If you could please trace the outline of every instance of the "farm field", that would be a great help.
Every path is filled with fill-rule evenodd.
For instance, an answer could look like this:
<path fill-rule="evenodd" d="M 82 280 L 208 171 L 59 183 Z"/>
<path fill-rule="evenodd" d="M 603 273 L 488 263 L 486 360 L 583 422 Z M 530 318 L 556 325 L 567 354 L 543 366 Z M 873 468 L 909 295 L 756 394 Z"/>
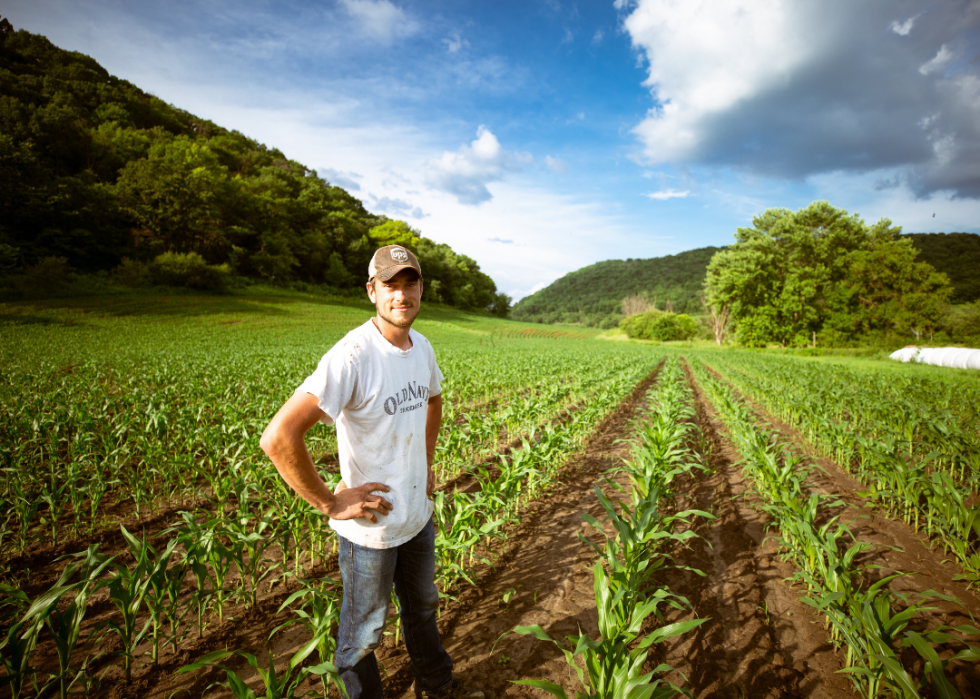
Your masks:
<path fill-rule="evenodd" d="M 494 697 L 582 691 L 612 698 L 626 675 L 680 688 L 703 697 L 978 696 L 980 594 L 980 460 L 980 381 L 951 370 L 596 340 L 597 331 L 517 323 L 429 306 L 414 326 L 432 341 L 445 376 L 446 411 L 436 459 L 441 486 L 436 498 L 438 583 L 444 595 L 439 630 L 460 674 Z M 278 678 L 298 691 L 338 694 L 331 671 L 339 573 L 327 521 L 291 495 L 257 445 L 264 424 L 333 343 L 372 314 L 371 305 L 253 289 L 238 297 L 120 297 L 0 307 L 0 447 L 4 469 L 0 491 L 2 696 L 233 697 L 233 675 L 262 697 L 270 651 Z M 413 696 L 408 658 L 395 623 L 378 651 L 388 696 Z M 310 450 L 328 483 L 338 480 L 333 429 L 320 426 L 311 433 Z M 577 653 L 584 687 L 560 649 Z"/>

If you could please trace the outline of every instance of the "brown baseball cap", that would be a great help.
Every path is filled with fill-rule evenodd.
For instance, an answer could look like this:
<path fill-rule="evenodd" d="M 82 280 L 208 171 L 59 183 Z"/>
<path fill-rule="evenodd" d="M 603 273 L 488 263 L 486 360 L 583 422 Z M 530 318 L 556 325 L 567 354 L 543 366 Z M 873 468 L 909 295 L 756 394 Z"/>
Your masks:
<path fill-rule="evenodd" d="M 388 245 L 377 250 L 371 260 L 369 267 L 369 280 L 377 277 L 383 281 L 386 281 L 403 269 L 414 269 L 422 279 L 421 269 L 418 260 L 412 252 L 399 245 Z"/>

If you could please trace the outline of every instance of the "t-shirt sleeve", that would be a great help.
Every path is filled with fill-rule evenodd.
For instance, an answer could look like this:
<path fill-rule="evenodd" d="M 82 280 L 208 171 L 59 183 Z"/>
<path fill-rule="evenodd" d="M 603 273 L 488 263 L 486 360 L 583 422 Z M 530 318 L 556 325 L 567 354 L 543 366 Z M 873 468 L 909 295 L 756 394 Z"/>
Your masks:
<path fill-rule="evenodd" d="M 429 398 L 442 394 L 441 382 L 445 379 L 439 367 L 432 347 L 429 345 L 430 376 L 429 393 Z"/>
<path fill-rule="evenodd" d="M 327 415 L 321 421 L 328 425 L 334 424 L 342 411 L 351 401 L 357 388 L 358 373 L 356 360 L 344 343 L 340 343 L 323 356 L 314 372 L 296 389 L 295 393 L 309 393 L 318 399 L 318 407 Z"/>

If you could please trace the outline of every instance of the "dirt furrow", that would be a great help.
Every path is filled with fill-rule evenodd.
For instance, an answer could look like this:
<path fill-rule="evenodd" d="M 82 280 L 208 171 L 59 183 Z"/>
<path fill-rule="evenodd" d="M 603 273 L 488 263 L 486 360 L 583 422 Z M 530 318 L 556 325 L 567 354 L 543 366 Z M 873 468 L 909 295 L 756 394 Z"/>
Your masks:
<path fill-rule="evenodd" d="M 833 697 L 850 695 L 850 682 L 834 673 L 841 665 L 811 609 L 798 601 L 798 595 L 784 580 L 794 569 L 778 559 L 774 542 L 766 537 L 766 518 L 751 507 L 746 498 L 749 488 L 737 464 L 740 457 L 729 440 L 725 429 L 685 364 L 685 372 L 695 394 L 697 422 L 704 436 L 710 475 L 678 485 L 685 496 L 677 507 L 705 509 L 715 515 L 715 520 L 700 520 L 695 528 L 701 537 L 674 554 L 674 563 L 703 571 L 705 578 L 685 570 L 672 570 L 663 579 L 673 592 L 689 598 L 694 613 L 674 614 L 668 621 L 710 617 L 710 621 L 668 644 L 663 660 L 676 667 L 669 679 L 677 683 L 686 675 L 695 696 L 707 698 L 738 697 Z"/>

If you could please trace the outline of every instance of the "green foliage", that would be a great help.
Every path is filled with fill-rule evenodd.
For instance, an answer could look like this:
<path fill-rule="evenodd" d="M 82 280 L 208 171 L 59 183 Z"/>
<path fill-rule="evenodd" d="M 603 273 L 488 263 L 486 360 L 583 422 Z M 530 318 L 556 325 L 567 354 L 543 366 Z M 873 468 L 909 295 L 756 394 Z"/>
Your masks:
<path fill-rule="evenodd" d="M 738 228 L 735 245 L 716 254 L 709 265 L 705 285 L 712 307 L 730 309 L 739 343 L 760 347 L 770 343 L 804 347 L 820 335 L 822 343 L 845 344 L 877 337 L 909 337 L 931 332 L 937 327 L 952 289 L 947 278 L 929 265 L 915 260 L 917 252 L 886 218 L 869 227 L 855 214 L 851 215 L 820 201 L 796 212 L 773 208 L 754 218 L 752 228 Z"/>
<path fill-rule="evenodd" d="M 149 286 L 152 282 L 152 277 L 150 269 L 148 265 L 141 261 L 128 258 L 123 258 L 119 266 L 113 272 L 115 279 L 124 286 L 131 288 L 138 288 Z"/>
<path fill-rule="evenodd" d="M 380 225 L 373 228 L 369 231 L 369 236 L 376 246 L 397 245 L 413 249 L 418 245 L 421 236 L 418 231 L 410 227 L 406 222 L 398 220 L 389 220 Z"/>
<path fill-rule="evenodd" d="M 215 266 L 207 264 L 202 256 L 195 252 L 183 253 L 167 252 L 157 256 L 148 268 L 154 283 L 172 286 L 180 286 L 202 290 L 215 291 L 225 291 L 229 274 L 228 265 Z M 139 275 L 139 270 L 129 266 L 134 275 Z"/>
<path fill-rule="evenodd" d="M 709 261 L 720 248 L 708 247 L 653 259 L 608 260 L 591 265 L 566 275 L 549 286 L 519 301 L 513 308 L 513 317 L 523 321 L 546 323 L 578 323 L 588 326 L 607 328 L 615 327 L 625 314 L 622 304 L 624 297 L 639 294 L 645 295 L 658 306 L 669 311 L 692 314 L 701 312 L 701 306 L 697 296 L 701 288 Z"/>
<path fill-rule="evenodd" d="M 947 234 L 911 233 L 903 234 L 903 238 L 908 238 L 920 253 L 918 260 L 929 264 L 948 275 L 954 290 L 951 300 L 954 303 L 961 304 L 980 300 L 980 275 L 976 274 L 980 266 L 980 235 L 973 233 L 954 233 Z"/>
<path fill-rule="evenodd" d="M 493 281 L 470 259 L 423 237 L 406 223 L 371 214 L 358 199 L 278 151 L 165 103 L 109 73 L 90 57 L 58 49 L 42 36 L 12 29 L 7 23 L 0 40 L 0 269 L 29 268 L 45 258 L 60 257 L 84 274 L 117 268 L 125 257 L 132 261 L 118 268 L 115 281 L 127 286 L 145 286 L 145 275 L 133 262 L 149 263 L 163 253 L 198 254 L 212 269 L 227 264 L 237 275 L 283 284 L 323 285 L 353 293 L 364 283 L 370 256 L 379 245 L 399 243 L 417 252 L 433 300 L 464 308 L 505 312 Z M 201 268 L 178 280 L 154 262 L 154 281 L 202 289 L 222 289 L 221 274 Z"/>
<path fill-rule="evenodd" d="M 949 307 L 942 321 L 942 328 L 952 340 L 969 344 L 976 346 L 980 345 L 980 300 L 967 304 L 954 305 Z"/>
<path fill-rule="evenodd" d="M 619 326 L 631 339 L 648 339 L 660 341 L 690 340 L 698 334 L 699 330 L 698 324 L 691 316 L 684 314 L 678 314 L 651 309 L 644 312 L 627 317 L 620 322 Z"/>

